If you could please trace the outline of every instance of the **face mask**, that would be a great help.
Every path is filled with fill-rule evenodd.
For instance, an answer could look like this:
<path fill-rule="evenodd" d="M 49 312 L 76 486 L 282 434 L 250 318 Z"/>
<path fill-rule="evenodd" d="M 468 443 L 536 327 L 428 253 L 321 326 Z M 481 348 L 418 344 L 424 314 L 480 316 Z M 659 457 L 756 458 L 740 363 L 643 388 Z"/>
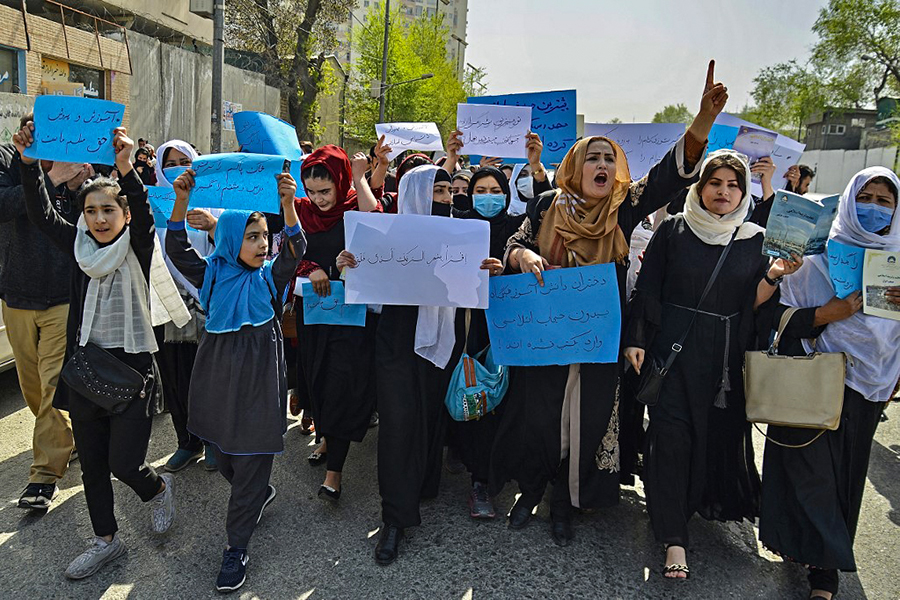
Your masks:
<path fill-rule="evenodd" d="M 506 208 L 506 194 L 478 194 L 473 196 L 473 204 L 476 211 L 481 215 L 487 218 L 491 218 L 497 215 Z"/>
<path fill-rule="evenodd" d="M 169 182 L 174 184 L 174 182 L 177 178 L 179 176 L 191 167 L 181 166 L 174 166 L 172 167 L 164 168 L 163 173 L 165 177 Z"/>
<path fill-rule="evenodd" d="M 871 233 L 876 233 L 890 226 L 893 216 L 893 210 L 889 208 L 874 204 L 865 203 L 856 205 L 857 216 L 861 226 L 867 231 Z"/>
<path fill-rule="evenodd" d="M 443 203 L 436 202 L 432 202 L 431 214 L 432 216 L 451 217 L 451 205 Z"/>
<path fill-rule="evenodd" d="M 454 194 L 452 203 L 454 208 L 461 211 L 467 211 L 472 209 L 472 204 L 469 199 L 468 195 L 463 193 L 464 194 Z"/>
<path fill-rule="evenodd" d="M 517 190 L 521 196 L 528 198 L 533 198 L 533 177 L 529 176 L 520 178 L 516 183 Z"/>

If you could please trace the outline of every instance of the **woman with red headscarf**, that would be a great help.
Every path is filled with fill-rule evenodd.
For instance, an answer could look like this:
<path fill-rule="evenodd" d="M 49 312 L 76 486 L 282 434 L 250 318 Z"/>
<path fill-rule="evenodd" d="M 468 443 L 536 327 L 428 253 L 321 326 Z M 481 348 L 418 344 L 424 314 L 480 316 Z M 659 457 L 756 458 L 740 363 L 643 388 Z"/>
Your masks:
<path fill-rule="evenodd" d="M 352 441 L 362 442 L 374 407 L 375 392 L 369 387 L 374 345 L 374 315 L 368 314 L 366 327 L 334 325 L 304 325 L 302 309 L 296 312 L 299 344 L 298 373 L 307 386 L 317 437 L 323 443 L 308 457 L 311 464 L 327 463 L 326 477 L 318 495 L 335 503 L 340 498 L 342 469 Z M 301 175 L 307 196 L 295 201 L 301 225 L 307 235 L 307 247 L 297 272 L 297 276 L 308 277 L 317 295 L 328 296 L 331 290 L 330 280 L 339 280 L 340 270 L 335 266 L 336 257 L 345 247 L 343 218 L 346 211 L 358 210 L 368 212 L 381 210 L 364 177 L 368 166 L 365 154 L 357 153 L 351 162 L 344 150 L 334 145 L 325 145 L 304 159 Z M 295 289 L 294 294 L 299 296 L 303 290 Z"/>

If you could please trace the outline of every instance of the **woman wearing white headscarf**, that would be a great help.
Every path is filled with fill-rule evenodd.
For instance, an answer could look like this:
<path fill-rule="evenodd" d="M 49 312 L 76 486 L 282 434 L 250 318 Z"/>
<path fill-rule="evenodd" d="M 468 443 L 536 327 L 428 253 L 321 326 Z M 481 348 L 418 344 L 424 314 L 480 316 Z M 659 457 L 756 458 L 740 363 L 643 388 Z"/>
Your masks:
<path fill-rule="evenodd" d="M 192 317 L 190 323 L 181 329 L 171 324 L 165 325 L 164 340 L 157 355 L 164 393 L 176 433 L 178 448 L 165 465 L 168 471 L 177 472 L 198 461 L 204 454 L 204 443 L 187 429 L 188 409 L 188 392 L 199 340 L 205 323 L 204 313 L 199 304 L 199 292 L 174 265 L 166 253 L 165 262 L 182 298 Z M 159 148 L 155 169 L 158 187 L 172 188 L 175 179 L 188 168 L 199 155 L 191 145 L 184 141 L 176 139 L 165 142 Z M 202 227 L 209 231 L 188 230 L 188 237 L 192 246 L 205 257 L 213 252 L 214 246 L 209 236 L 213 235 L 216 219 L 209 211 L 193 209 L 188 214 L 188 222 L 193 227 Z M 214 454 L 207 447 L 205 466 L 210 472 L 216 469 Z M 156 231 L 161 245 L 165 248 L 166 229 L 157 227 Z"/>
<path fill-rule="evenodd" d="M 388 565 L 396 559 L 405 528 L 420 525 L 419 503 L 421 499 L 437 497 L 447 417 L 443 402 L 452 372 L 462 351 L 455 328 L 455 307 L 383 306 L 376 337 L 376 376 L 379 417 L 378 456 L 379 491 L 382 499 L 382 526 L 380 539 L 376 547 L 375 558 L 379 564 Z M 398 213 L 451 217 L 451 174 L 437 166 L 423 165 L 408 171 L 400 181 Z M 358 266 L 354 256 L 345 250 L 338 256 L 338 268 Z M 482 268 L 499 275 L 503 267 L 498 259 L 483 260 Z"/>
<path fill-rule="evenodd" d="M 844 299 L 837 299 L 828 271 L 828 260 L 824 254 L 808 258 L 802 268 L 781 289 L 781 304 L 801 309 L 792 319 L 779 347 L 782 354 L 805 355 L 812 350 L 811 338 L 817 338 L 816 350 L 823 352 L 843 352 L 849 355 L 840 427 L 828 432 L 804 448 L 785 448 L 766 442 L 763 469 L 760 539 L 767 548 L 809 567 L 810 598 L 830 599 L 838 590 L 838 571 L 856 571 L 853 546 L 873 439 L 882 413 L 900 377 L 900 321 L 861 313 L 862 296 L 857 292 Z M 884 167 L 871 167 L 858 172 L 845 188 L 829 239 L 860 248 L 900 252 L 900 223 L 896 211 L 900 178 Z M 768 437 L 785 444 L 798 445 L 808 442 L 812 433 L 803 429 L 769 426 Z M 889 288 L 887 300 L 900 305 L 900 288 Z"/>
<path fill-rule="evenodd" d="M 729 149 L 712 153 L 704 162 L 699 181 L 690 188 L 683 212 L 662 223 L 648 245 L 629 309 L 630 317 L 625 336 L 625 357 L 638 373 L 651 365 L 646 355 L 663 364 L 685 331 L 691 328 L 681 350 L 663 382 L 657 404 L 649 407 L 650 420 L 645 451 L 643 477 L 646 488 L 648 510 L 656 539 L 668 547 L 664 576 L 674 579 L 689 576 L 685 552 L 688 545 L 688 521 L 695 512 L 714 520 L 754 520 L 758 513 L 759 477 L 755 467 L 740 378 L 743 352 L 751 344 L 755 309 L 771 297 L 781 276 L 796 271 L 801 262 L 771 261 L 761 253 L 764 229 L 746 221 L 754 206 L 750 191 L 751 174 L 745 158 Z M 734 237 L 734 241 L 718 275 L 702 305 L 697 305 L 718 260 Z"/>

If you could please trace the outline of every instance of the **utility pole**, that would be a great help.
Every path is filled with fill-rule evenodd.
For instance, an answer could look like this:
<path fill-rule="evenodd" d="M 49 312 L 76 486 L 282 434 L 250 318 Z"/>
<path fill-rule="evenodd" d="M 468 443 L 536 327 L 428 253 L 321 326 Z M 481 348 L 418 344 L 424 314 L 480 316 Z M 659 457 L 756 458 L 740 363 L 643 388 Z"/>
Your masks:
<path fill-rule="evenodd" d="M 213 17 L 214 26 L 213 39 L 212 68 L 211 137 L 211 152 L 219 154 L 222 150 L 222 111 L 223 107 L 222 88 L 224 61 L 224 22 L 225 0 L 214 0 Z"/>
<path fill-rule="evenodd" d="M 380 86 L 379 115 L 379 123 L 383 123 L 385 119 L 385 111 L 386 93 L 387 77 L 390 23 L 389 21 L 390 7 L 390 0 L 385 0 L 385 11 L 384 34 L 383 48 L 382 67 Z"/>

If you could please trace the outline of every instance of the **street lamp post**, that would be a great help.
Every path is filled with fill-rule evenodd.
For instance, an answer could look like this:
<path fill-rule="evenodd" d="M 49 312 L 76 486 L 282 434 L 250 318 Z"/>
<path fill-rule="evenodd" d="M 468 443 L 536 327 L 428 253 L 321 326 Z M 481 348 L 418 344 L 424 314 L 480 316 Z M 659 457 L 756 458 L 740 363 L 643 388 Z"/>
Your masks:
<path fill-rule="evenodd" d="M 385 18 L 384 27 L 383 50 L 381 78 L 380 83 L 379 122 L 384 122 L 385 112 L 385 102 L 388 61 L 390 23 L 389 19 L 390 9 L 390 0 L 385 0 Z"/>
<path fill-rule="evenodd" d="M 391 89 L 395 87 L 435 77 L 432 73 L 426 73 L 416 78 L 391 84 L 387 84 L 384 81 L 378 82 L 380 91 L 378 98 L 380 102 L 379 123 L 383 123 L 385 119 L 385 104 L 387 92 Z M 374 89 L 376 82 L 372 82 L 372 97 L 375 97 Z"/>
<path fill-rule="evenodd" d="M 225 0 L 214 0 L 213 19 L 214 29 L 213 38 L 212 71 L 211 142 L 211 151 L 216 154 L 222 151 L 222 113 L 223 108 L 222 89 L 224 58 L 224 22 Z"/>

